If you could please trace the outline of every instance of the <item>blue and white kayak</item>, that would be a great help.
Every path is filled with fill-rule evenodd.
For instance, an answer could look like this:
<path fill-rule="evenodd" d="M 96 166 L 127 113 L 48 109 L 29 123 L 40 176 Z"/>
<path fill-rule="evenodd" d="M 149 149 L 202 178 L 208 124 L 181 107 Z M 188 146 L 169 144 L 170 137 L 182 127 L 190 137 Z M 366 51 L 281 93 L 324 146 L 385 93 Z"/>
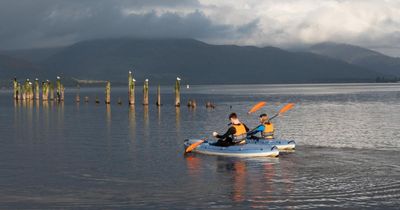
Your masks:
<path fill-rule="evenodd" d="M 287 140 L 273 139 L 260 139 L 256 140 L 252 139 L 248 139 L 247 138 L 246 143 L 251 144 L 257 144 L 266 145 L 275 146 L 281 151 L 295 150 L 296 145 L 295 141 L 291 140 Z"/>
<path fill-rule="evenodd" d="M 275 157 L 279 156 L 279 151 L 277 147 L 272 145 L 266 144 L 260 144 L 254 143 L 248 144 L 234 145 L 226 147 L 216 146 L 212 145 L 207 141 L 195 148 L 192 152 L 200 153 L 204 154 L 213 155 L 229 156 L 240 157 Z M 198 139 L 186 139 L 184 142 L 185 149 L 192 144 L 202 140 Z"/>

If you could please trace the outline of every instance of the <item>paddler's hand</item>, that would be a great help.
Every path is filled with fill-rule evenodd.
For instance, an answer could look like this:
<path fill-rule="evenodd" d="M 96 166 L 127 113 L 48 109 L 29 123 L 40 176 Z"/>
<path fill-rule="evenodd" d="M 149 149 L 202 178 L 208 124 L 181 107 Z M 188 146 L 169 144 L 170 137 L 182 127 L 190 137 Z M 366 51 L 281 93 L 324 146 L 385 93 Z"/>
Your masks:
<path fill-rule="evenodd" d="M 212 134 L 215 138 L 218 134 L 218 133 L 214 131 Z"/>

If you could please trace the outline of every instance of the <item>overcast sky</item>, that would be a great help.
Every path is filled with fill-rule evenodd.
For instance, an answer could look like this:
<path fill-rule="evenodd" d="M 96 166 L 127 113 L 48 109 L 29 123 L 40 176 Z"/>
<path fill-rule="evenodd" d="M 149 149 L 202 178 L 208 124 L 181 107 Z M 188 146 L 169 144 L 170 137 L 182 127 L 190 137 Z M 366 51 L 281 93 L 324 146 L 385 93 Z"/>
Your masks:
<path fill-rule="evenodd" d="M 174 37 L 195 38 L 209 43 L 265 46 L 269 45 L 287 48 L 328 41 L 348 43 L 370 48 L 392 55 L 400 56 L 400 0 L 226 0 L 222 1 L 216 0 L 114 0 L 0 0 L 0 49 L 9 49 L 56 46 L 64 45 L 87 39 L 100 38 L 133 36 L 138 37 Z"/>

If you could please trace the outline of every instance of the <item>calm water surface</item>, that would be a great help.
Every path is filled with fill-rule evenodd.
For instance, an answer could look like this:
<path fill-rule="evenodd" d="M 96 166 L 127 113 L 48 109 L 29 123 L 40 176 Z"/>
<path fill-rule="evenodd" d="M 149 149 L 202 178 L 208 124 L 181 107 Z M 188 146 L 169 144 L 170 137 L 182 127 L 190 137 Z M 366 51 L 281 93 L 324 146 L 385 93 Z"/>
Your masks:
<path fill-rule="evenodd" d="M 184 106 L 177 109 L 173 106 L 172 87 L 163 87 L 162 101 L 164 105 L 159 109 L 153 104 L 146 108 L 141 105 L 129 108 L 126 102 L 121 106 L 116 104 L 118 97 L 126 99 L 126 88 L 112 88 L 112 106 L 96 105 L 93 100 L 97 94 L 102 100 L 104 90 L 97 88 L 81 88 L 81 97 L 88 95 L 92 100 L 88 103 L 74 104 L 75 90 L 67 90 L 66 100 L 63 104 L 49 103 L 14 104 L 8 91 L 0 91 L 0 209 L 53 209 L 60 208 L 83 209 L 199 209 L 203 208 L 224 209 L 245 209 L 252 208 L 285 209 L 337 207 L 348 208 L 400 208 L 400 84 L 339 84 L 335 85 L 280 85 L 196 86 L 183 90 L 182 100 L 195 99 L 199 105 L 194 111 Z M 245 115 L 252 105 L 262 100 L 267 101 L 267 106 L 261 111 L 273 114 L 287 102 L 296 102 L 296 107 L 275 121 L 278 137 L 296 140 L 298 146 L 296 152 L 283 154 L 278 158 L 260 158 L 244 159 L 199 155 L 183 156 L 183 139 L 209 137 L 212 130 L 223 132 L 227 127 L 227 114 L 235 111 L 250 128 L 256 125 L 257 115 Z M 207 110 L 203 105 L 210 100 L 216 104 L 216 110 Z M 141 88 L 137 87 L 137 101 L 141 99 Z M 149 99 L 155 101 L 154 88 Z"/>

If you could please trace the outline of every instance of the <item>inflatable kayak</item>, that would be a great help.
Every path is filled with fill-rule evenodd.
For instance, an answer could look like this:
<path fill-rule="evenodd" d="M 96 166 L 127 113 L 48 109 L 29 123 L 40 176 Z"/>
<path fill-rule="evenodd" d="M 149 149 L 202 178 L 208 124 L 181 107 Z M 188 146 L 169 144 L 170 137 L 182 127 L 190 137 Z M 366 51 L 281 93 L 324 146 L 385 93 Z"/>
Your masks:
<path fill-rule="evenodd" d="M 247 138 L 246 143 L 251 144 L 258 144 L 265 145 L 276 146 L 280 151 L 285 150 L 294 150 L 296 146 L 295 141 L 291 140 L 287 140 L 273 139 L 272 140 L 260 139 L 255 140 L 253 139 L 248 139 Z"/>
<path fill-rule="evenodd" d="M 277 147 L 273 145 L 267 144 L 253 143 L 249 144 L 235 145 L 227 147 L 216 146 L 210 145 L 210 143 L 206 141 L 195 148 L 192 152 L 200 153 L 204 154 L 213 155 L 229 156 L 242 157 L 275 157 L 279 156 L 279 151 Z M 185 149 L 192 144 L 202 140 L 198 139 L 186 139 L 184 142 Z"/>

